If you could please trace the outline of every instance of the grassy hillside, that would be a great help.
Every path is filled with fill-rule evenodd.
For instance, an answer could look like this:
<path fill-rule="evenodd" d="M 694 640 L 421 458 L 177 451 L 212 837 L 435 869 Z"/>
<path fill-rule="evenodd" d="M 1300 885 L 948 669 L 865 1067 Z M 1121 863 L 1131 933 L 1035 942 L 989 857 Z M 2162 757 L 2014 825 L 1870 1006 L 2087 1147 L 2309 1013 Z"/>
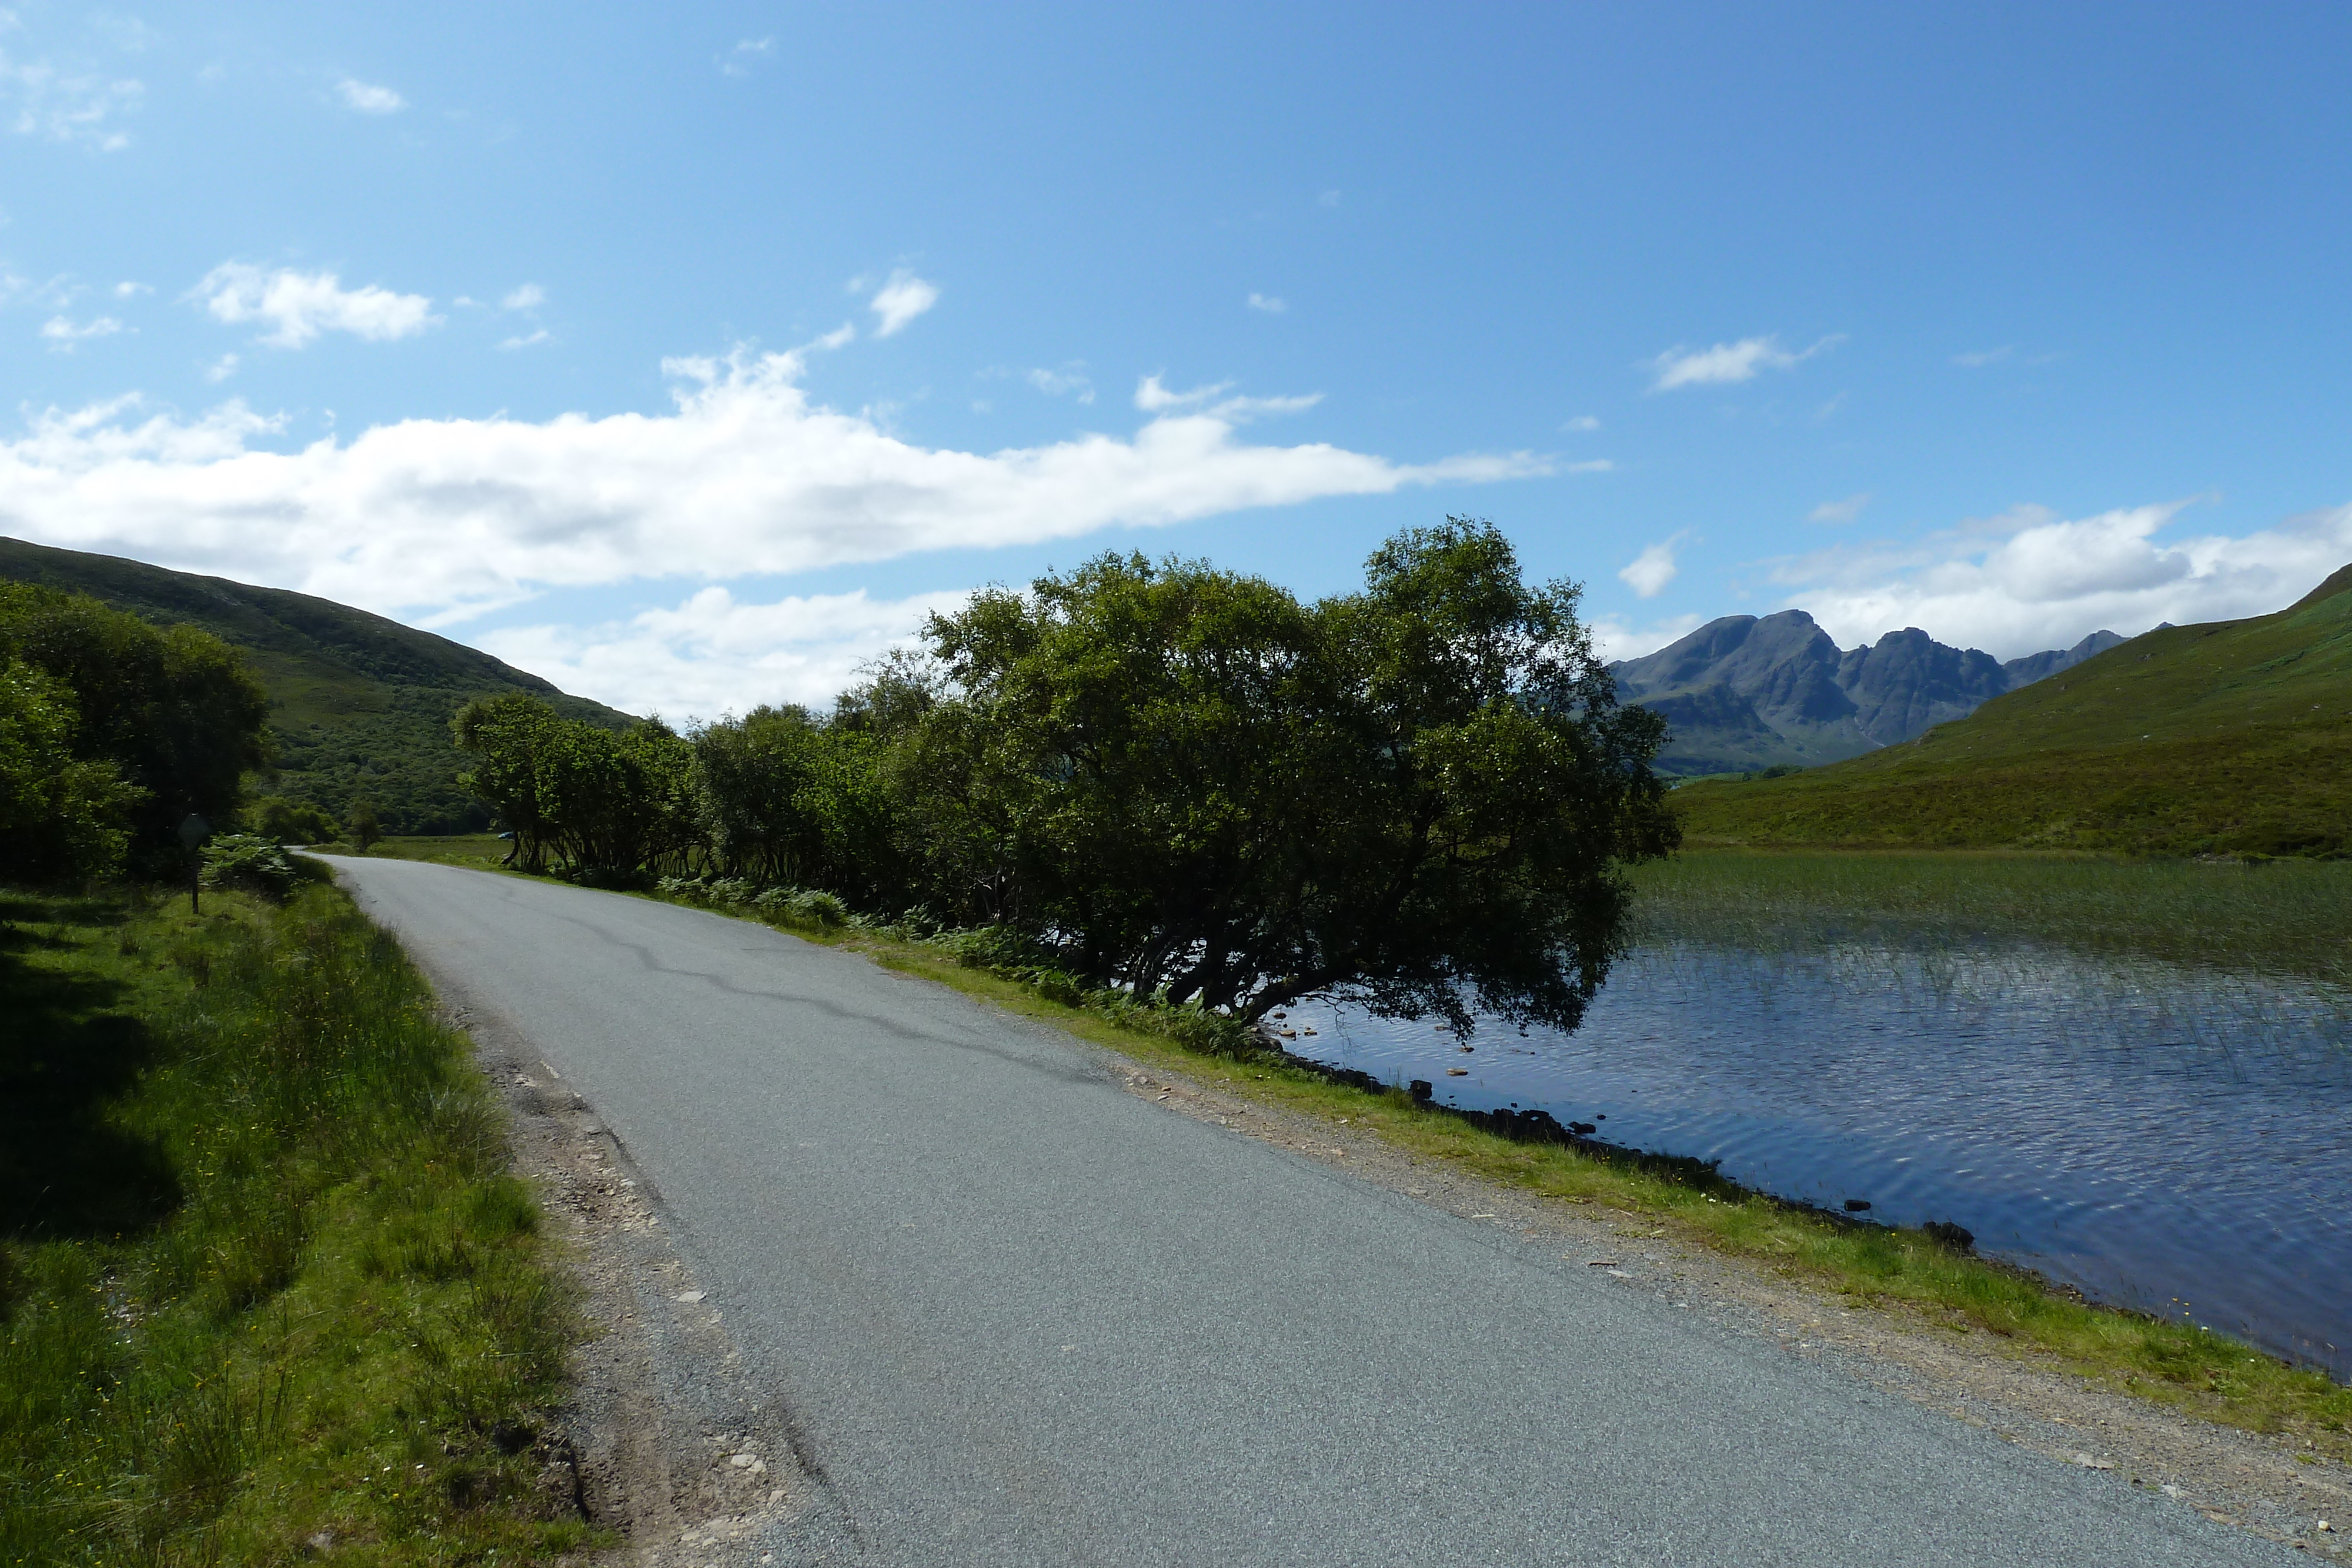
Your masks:
<path fill-rule="evenodd" d="M 2269 617 L 2154 631 L 2052 678 L 1989 702 L 1971 716 L 1883 751 L 1781 779 L 1694 783 L 1675 794 L 1694 843 L 2004 846 L 2163 852 L 2341 853 L 2352 825 L 2352 567 L 2346 567 L 2297 604 Z"/>
<path fill-rule="evenodd" d="M 320 807 L 341 820 L 357 798 L 372 800 L 387 831 L 404 833 L 471 831 L 488 825 L 488 814 L 454 782 L 460 767 L 447 725 L 454 711 L 470 698 L 520 690 L 541 696 L 567 716 L 622 727 L 628 717 L 599 704 L 566 695 L 544 681 L 460 643 L 326 600 L 161 569 L 128 559 L 48 548 L 0 537 L 0 577 L 82 592 L 159 625 L 192 623 L 246 651 L 269 694 L 278 771 L 261 789 Z"/>

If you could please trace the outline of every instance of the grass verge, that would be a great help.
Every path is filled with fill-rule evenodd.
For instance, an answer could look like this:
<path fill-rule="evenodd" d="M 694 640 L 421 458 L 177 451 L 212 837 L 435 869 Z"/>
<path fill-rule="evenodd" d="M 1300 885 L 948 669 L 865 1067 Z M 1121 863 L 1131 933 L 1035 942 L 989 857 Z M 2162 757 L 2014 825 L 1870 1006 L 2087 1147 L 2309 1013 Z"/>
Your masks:
<path fill-rule="evenodd" d="M 200 919 L 182 898 L 0 895 L 0 1561 L 12 1564 L 278 1563 L 325 1549 L 349 1563 L 509 1562 L 569 1550 L 591 1539 L 567 1491 L 551 1492 L 546 1411 L 562 1399 L 574 1318 L 546 1250 L 533 1194 L 508 1172 L 501 1112 L 460 1036 L 436 1022 L 426 989 L 394 945 L 330 886 L 311 885 L 281 909 L 240 894 L 207 893 Z"/>
<path fill-rule="evenodd" d="M 1370 1132 L 1398 1149 L 1568 1205 L 1603 1207 L 1652 1224 L 1657 1233 L 1759 1263 L 1780 1274 L 1945 1330 L 1980 1330 L 2044 1364 L 2222 1425 L 2307 1438 L 2313 1454 L 2352 1462 L 2352 1390 L 2212 1332 L 2086 1302 L 2035 1275 L 1941 1246 L 1920 1232 L 1857 1223 L 1759 1195 L 1722 1179 L 1700 1163 L 1577 1145 L 1519 1141 L 1413 1099 L 1401 1088 L 1364 1088 L 1276 1054 L 1223 1054 L 1201 1047 L 1214 1032 L 1175 1027 L 1118 998 L 1073 994 L 1065 977 L 1012 977 L 972 964 L 951 948 L 890 929 L 801 921 L 782 911 L 735 905 L 720 912 L 769 924 L 810 940 L 858 951 L 885 967 L 935 981 L 1022 1016 L 1048 1023 L 1163 1071 L 1185 1075 L 1246 1100 Z"/>

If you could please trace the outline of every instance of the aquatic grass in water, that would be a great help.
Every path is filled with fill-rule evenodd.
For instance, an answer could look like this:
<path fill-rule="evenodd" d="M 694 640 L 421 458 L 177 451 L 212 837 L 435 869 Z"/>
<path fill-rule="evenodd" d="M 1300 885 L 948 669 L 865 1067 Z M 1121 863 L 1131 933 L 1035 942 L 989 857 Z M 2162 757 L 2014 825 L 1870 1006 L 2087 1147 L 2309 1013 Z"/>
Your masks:
<path fill-rule="evenodd" d="M 2291 977 L 2352 988 L 2352 861 L 2216 862 L 2139 861 L 1969 852 L 1698 851 L 1638 870 L 1634 946 L 1688 941 L 1768 954 L 1854 944 L 1897 948 L 2037 946 L 2120 959 L 2148 959 L 2238 976 Z"/>

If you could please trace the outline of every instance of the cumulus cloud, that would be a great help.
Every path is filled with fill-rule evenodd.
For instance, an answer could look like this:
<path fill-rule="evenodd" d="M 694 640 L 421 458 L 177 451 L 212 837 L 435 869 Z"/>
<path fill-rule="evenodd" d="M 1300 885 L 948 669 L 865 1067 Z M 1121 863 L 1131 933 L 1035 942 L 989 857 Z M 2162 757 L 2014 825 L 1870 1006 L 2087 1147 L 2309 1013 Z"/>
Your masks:
<path fill-rule="evenodd" d="M 1684 536 L 1678 534 L 1667 539 L 1651 544 L 1617 574 L 1641 599 L 1655 598 L 1678 574 L 1676 549 Z"/>
<path fill-rule="evenodd" d="M 406 100 L 399 92 L 388 87 L 368 84 L 348 77 L 338 82 L 337 90 L 346 107 L 357 112 L 373 115 L 388 115 L 406 108 Z"/>
<path fill-rule="evenodd" d="M 191 291 L 218 321 L 234 324 L 257 320 L 272 327 L 261 340 L 273 346 L 298 350 L 325 331 L 344 331 L 367 340 L 389 340 L 414 335 L 441 323 L 426 296 L 398 294 L 373 285 L 352 290 L 342 289 L 335 273 L 303 274 L 286 267 L 271 273 L 247 264 L 227 263 L 215 268 Z"/>
<path fill-rule="evenodd" d="M 1906 543 L 1858 543 L 1834 547 L 1776 563 L 1772 578 L 1788 591 L 1787 604 L 1809 610 L 1842 645 L 1874 640 L 1888 631 L 1916 625 L 1947 643 L 1979 647 L 2004 658 L 2071 644 L 2094 631 L 2107 628 L 2131 636 L 2165 621 L 2179 624 L 2269 613 L 2293 601 L 2352 559 L 2352 505 L 2311 512 L 2249 534 L 2158 538 L 2188 504 L 2173 503 L 2113 510 L 2067 520 L 2043 507 L 2027 507 Z"/>
<path fill-rule="evenodd" d="M 1783 347 L 1775 335 L 1745 339 L 1734 343 L 1718 343 L 1703 350 L 1689 350 L 1678 345 L 1649 362 L 1654 375 L 1652 391 L 1661 392 L 1691 385 L 1729 384 L 1748 382 L 1765 369 L 1787 370 L 1835 346 L 1843 338 L 1834 335 L 1822 339 L 1802 351 L 1791 351 Z"/>
<path fill-rule="evenodd" d="M 71 353 L 79 343 L 89 340 L 110 336 L 126 330 L 124 324 L 115 318 L 100 316 L 79 325 L 61 314 L 47 321 L 40 329 L 40 336 L 48 342 L 52 351 Z"/>
<path fill-rule="evenodd" d="M 193 421 L 148 411 L 134 398 L 36 416 L 25 436 L 0 444 L 0 532 L 281 586 L 441 623 L 547 589 L 666 576 L 714 580 L 885 559 L 929 549 L 1039 542 L 1334 497 L 1533 476 L 1554 471 L 1548 459 L 1528 453 L 1469 454 L 1416 465 L 1322 444 L 1262 445 L 1237 437 L 1244 421 L 1314 400 L 1176 397 L 1126 439 L 1093 433 L 1047 445 L 982 454 L 922 447 L 893 434 L 870 417 L 814 405 L 800 386 L 804 351 L 667 361 L 677 406 L 666 413 L 404 421 L 282 452 L 267 446 L 284 425 L 234 401 Z"/>
<path fill-rule="evenodd" d="M 1849 496 L 1842 499 L 1820 504 L 1808 514 L 1808 521 L 1836 525 L 1851 523 L 1856 519 L 1874 497 L 1872 493 L 1864 492 Z"/>
<path fill-rule="evenodd" d="M 1283 298 L 1256 292 L 1248 295 L 1245 302 L 1248 308 L 1264 313 L 1274 314 L 1284 313 L 1287 308 L 1286 301 Z"/>
<path fill-rule="evenodd" d="M 896 269 L 869 302 L 869 308 L 878 319 L 876 336 L 885 338 L 893 336 L 917 318 L 934 308 L 941 291 L 932 284 L 915 276 L 909 269 Z"/>
<path fill-rule="evenodd" d="M 857 680 L 859 667 L 896 647 L 912 644 L 929 612 L 950 613 L 967 602 L 969 591 L 938 592 L 898 600 L 872 600 L 866 592 L 789 597 L 771 603 L 741 603 L 725 587 L 712 586 L 698 591 L 672 609 L 652 610 L 620 622 L 581 627 L 551 624 L 498 630 L 478 638 L 479 646 L 509 663 L 628 712 L 711 718 L 769 703 L 793 702 L 821 708 Z"/>
<path fill-rule="evenodd" d="M 60 68 L 47 60 L 19 60 L 0 50 L 0 103 L 14 110 L 7 117 L 13 132 L 60 143 L 79 144 L 102 152 L 118 152 L 130 144 L 130 135 L 117 124 L 120 116 L 136 108 L 143 99 L 144 86 L 136 79 Z"/>

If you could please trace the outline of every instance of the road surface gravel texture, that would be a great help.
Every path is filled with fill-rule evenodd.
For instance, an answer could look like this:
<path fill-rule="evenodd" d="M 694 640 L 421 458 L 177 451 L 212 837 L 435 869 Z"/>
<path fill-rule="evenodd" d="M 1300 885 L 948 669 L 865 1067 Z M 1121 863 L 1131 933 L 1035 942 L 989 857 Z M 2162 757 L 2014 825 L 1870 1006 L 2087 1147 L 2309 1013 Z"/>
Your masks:
<path fill-rule="evenodd" d="M 747 1561 L 980 1564 L 2137 1564 L 2274 1563 L 2297 1556 L 2108 1474 L 2059 1464 L 1696 1317 L 1556 1251 L 1127 1092 L 1108 1054 L 941 988 L 745 921 L 630 897 L 406 861 L 334 859 L 336 872 L 453 999 L 522 1034 L 609 1127 L 656 1186 L 665 1223 L 731 1328 L 750 1377 L 794 1421 L 822 1504 L 774 1523 Z"/>

